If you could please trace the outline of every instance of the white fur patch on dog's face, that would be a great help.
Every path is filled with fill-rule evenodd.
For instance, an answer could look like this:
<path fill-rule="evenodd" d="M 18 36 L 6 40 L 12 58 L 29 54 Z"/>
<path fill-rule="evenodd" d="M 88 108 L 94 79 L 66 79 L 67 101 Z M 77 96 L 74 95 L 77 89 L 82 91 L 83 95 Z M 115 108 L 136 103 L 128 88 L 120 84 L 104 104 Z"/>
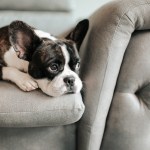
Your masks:
<path fill-rule="evenodd" d="M 64 54 L 65 61 L 64 70 L 59 74 L 51 81 L 45 80 L 47 79 L 43 80 L 37 80 L 38 83 L 42 91 L 47 94 L 55 97 L 58 96 L 65 94 L 69 92 L 70 92 L 67 86 L 65 82 L 64 83 L 64 78 L 69 77 L 67 76 L 71 76 L 74 77 L 75 81 L 74 84 L 73 91 L 71 91 L 71 92 L 76 93 L 80 92 L 80 91 L 82 88 L 82 83 L 79 77 L 75 72 L 70 69 L 69 64 L 70 56 L 68 52 L 68 50 L 67 50 L 65 45 L 60 45 L 60 46 L 62 50 L 63 56 Z"/>
<path fill-rule="evenodd" d="M 41 38 L 47 38 L 53 41 L 57 40 L 55 37 L 46 32 L 39 30 L 34 30 L 35 34 Z"/>

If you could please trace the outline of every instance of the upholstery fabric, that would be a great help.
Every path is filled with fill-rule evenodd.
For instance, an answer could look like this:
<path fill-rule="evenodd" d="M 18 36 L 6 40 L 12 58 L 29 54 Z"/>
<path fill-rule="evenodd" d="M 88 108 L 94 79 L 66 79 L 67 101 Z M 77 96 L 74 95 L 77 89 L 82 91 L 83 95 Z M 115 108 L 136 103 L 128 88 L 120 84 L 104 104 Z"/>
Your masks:
<path fill-rule="evenodd" d="M 25 10 L 30 11 L 28 10 L 33 11 L 70 11 L 74 9 L 75 5 L 75 0 L 58 0 L 60 1 L 56 0 L 38 0 L 38 3 L 37 0 L 12 0 L 14 1 L 10 0 L 1 0 L 0 3 L 0 10 Z"/>
<path fill-rule="evenodd" d="M 117 84 L 108 117 L 104 134 L 101 150 L 142 150 L 142 149 L 146 150 L 150 150 L 150 125 L 149 127 L 150 121 L 150 64 L 150 30 L 146 31 L 141 31 L 134 33 L 131 39 L 125 54 L 119 75 L 118 79 Z"/>
<path fill-rule="evenodd" d="M 131 37 L 132 33 L 136 30 L 143 30 L 150 29 L 150 0 L 118 0 L 107 4 L 102 7 L 90 17 L 90 29 L 87 37 L 84 42 L 81 49 L 82 63 L 81 68 L 81 72 L 82 80 L 85 81 L 85 86 L 84 101 L 86 109 L 78 129 L 78 150 L 99 150 L 100 148 L 104 132 L 106 120 L 113 96 L 117 80 L 125 52 Z M 142 136 L 147 136 L 142 138 L 149 140 L 148 133 L 144 135 L 145 132 L 149 132 L 149 129 L 142 129 L 149 126 L 145 124 L 150 123 L 148 122 L 149 115 L 148 108 L 144 109 L 139 107 L 137 102 L 133 102 L 138 100 L 132 95 L 121 95 L 121 94 L 116 97 L 115 93 L 116 100 L 114 101 L 119 101 L 121 96 L 123 97 L 124 101 L 123 100 L 116 104 L 114 109 L 112 110 L 116 109 L 112 114 L 111 121 L 107 124 L 106 129 L 106 138 L 104 134 L 104 144 L 102 144 L 102 150 L 107 150 L 111 149 L 116 150 L 121 150 L 128 149 L 127 144 L 130 139 L 129 147 L 131 143 L 136 147 L 128 148 L 133 150 L 137 149 L 145 149 L 147 150 L 149 146 L 149 142 L 142 140 L 141 146 L 139 146 Z M 147 68 L 143 69 L 140 67 L 142 75 L 138 75 L 134 73 L 138 78 L 134 78 L 140 81 L 132 82 L 133 76 L 130 81 L 130 79 L 128 79 L 130 90 L 133 90 L 134 85 L 139 90 L 140 82 L 144 85 L 143 81 L 148 84 L 149 77 L 142 74 L 147 74 L 148 65 L 147 63 Z M 130 124 L 130 120 L 135 119 L 135 123 L 139 123 L 135 128 L 132 132 L 133 141 L 131 141 L 132 138 L 127 138 L 131 134 L 125 133 L 127 128 L 125 125 L 130 125 Z M 117 121 L 125 118 L 127 121 L 123 120 L 119 125 L 119 131 L 117 131 Z M 146 119 L 147 122 L 142 126 L 138 119 L 142 119 L 140 121 L 144 121 Z M 116 138 L 120 140 L 116 141 L 115 136 L 115 131 L 120 134 Z M 131 99 L 134 104 L 138 105 L 131 108 Z M 127 110 L 126 106 L 130 106 L 129 113 L 125 113 Z M 123 136 L 121 140 L 121 135 L 120 129 L 125 131 L 122 131 L 124 138 Z M 133 112 L 137 114 L 132 114 L 131 118 L 126 116 L 131 114 Z M 121 129 L 121 126 L 125 121 L 126 123 Z M 144 91 L 146 92 L 149 86 L 148 85 Z M 114 118 L 116 114 L 118 114 L 118 118 Z M 131 126 L 128 131 L 134 129 Z M 128 96 L 130 102 L 127 104 Z M 146 98 L 146 105 L 148 102 L 148 98 Z M 111 126 L 112 122 L 114 123 L 112 129 Z M 126 102 L 125 108 L 122 106 Z M 139 109 L 139 111 L 134 111 L 134 109 Z M 123 114 L 119 114 L 122 109 Z M 124 84 L 125 80 L 120 82 Z M 107 131 L 107 127 L 109 123 L 108 132 Z M 140 138 L 140 136 L 141 131 L 143 133 Z M 141 115 L 146 115 L 142 118 Z M 145 69 L 146 73 L 143 73 Z M 131 125 L 132 126 L 133 121 L 132 120 Z M 136 130 L 137 134 L 134 134 Z M 139 138 L 134 136 L 139 136 Z M 138 130 L 141 130 L 139 133 Z M 147 77 L 145 80 L 145 76 Z M 127 84 L 124 85 L 128 86 Z"/>
<path fill-rule="evenodd" d="M 0 84 L 1 97 L 0 98 L 0 127 L 29 127 L 50 126 L 56 126 L 70 124 L 75 122 L 79 120 L 81 117 L 84 111 L 84 105 L 80 94 L 75 94 L 65 95 L 60 97 L 54 98 L 51 97 L 46 95 L 40 91 L 37 90 L 29 93 L 30 92 L 24 92 L 17 88 L 15 85 L 1 81 Z"/>
<path fill-rule="evenodd" d="M 73 125 L 62 126 L 52 127 L 48 127 L 28 128 L 0 128 L 0 150 L 76 150 L 76 144 L 75 146 L 76 140 L 76 128 L 75 124 L 71 124 Z"/>

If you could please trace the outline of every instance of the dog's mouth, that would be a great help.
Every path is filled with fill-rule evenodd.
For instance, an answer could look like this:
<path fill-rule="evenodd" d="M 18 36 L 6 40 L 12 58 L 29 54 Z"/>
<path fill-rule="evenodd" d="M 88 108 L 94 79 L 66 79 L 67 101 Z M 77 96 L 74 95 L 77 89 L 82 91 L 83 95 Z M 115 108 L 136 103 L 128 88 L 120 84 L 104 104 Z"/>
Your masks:
<path fill-rule="evenodd" d="M 83 84 L 82 86 L 82 81 L 80 80 L 78 80 L 78 84 L 77 82 L 74 86 L 67 86 L 66 84 L 67 90 L 67 92 L 65 93 L 69 94 L 78 93 L 82 90 Z"/>
<path fill-rule="evenodd" d="M 73 87 L 67 87 L 67 90 L 65 94 L 69 94 L 76 93 L 75 88 Z"/>
<path fill-rule="evenodd" d="M 77 79 L 77 82 L 73 85 L 75 86 L 69 86 L 67 85 L 63 82 L 51 81 L 48 83 L 46 92 L 49 96 L 50 95 L 54 97 L 57 97 L 63 95 L 70 94 L 79 93 L 81 91 L 82 87 L 82 83 L 80 79 Z"/>
<path fill-rule="evenodd" d="M 66 91 L 64 91 L 61 95 L 71 94 L 75 94 L 79 93 L 82 89 L 82 87 L 70 87 L 68 88 L 67 86 Z"/>

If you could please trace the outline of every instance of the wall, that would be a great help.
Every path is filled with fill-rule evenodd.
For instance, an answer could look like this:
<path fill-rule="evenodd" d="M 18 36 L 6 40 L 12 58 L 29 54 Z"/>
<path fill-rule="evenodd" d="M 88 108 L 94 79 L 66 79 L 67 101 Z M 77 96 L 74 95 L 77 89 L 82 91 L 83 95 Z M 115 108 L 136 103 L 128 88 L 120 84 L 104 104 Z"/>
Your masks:
<path fill-rule="evenodd" d="M 97 9 L 106 3 L 110 1 L 111 0 L 77 0 L 77 2 L 76 15 L 79 19 L 81 18 L 85 18 L 89 16 L 91 14 Z"/>

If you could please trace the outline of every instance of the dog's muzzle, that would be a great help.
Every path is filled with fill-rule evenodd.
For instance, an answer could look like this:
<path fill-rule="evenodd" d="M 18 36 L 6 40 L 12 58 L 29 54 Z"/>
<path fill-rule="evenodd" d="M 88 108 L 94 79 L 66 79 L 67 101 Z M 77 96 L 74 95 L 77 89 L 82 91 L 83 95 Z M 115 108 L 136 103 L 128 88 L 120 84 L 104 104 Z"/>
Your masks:
<path fill-rule="evenodd" d="M 82 87 L 82 83 L 79 77 L 78 76 L 78 75 L 74 76 L 68 76 L 61 78 L 63 77 L 58 77 L 54 78 L 51 82 L 50 79 L 48 82 L 47 78 L 39 80 L 37 80 L 38 83 L 42 91 L 48 95 L 55 97 L 57 97 L 65 94 L 72 93 L 79 93 L 81 91 Z"/>

